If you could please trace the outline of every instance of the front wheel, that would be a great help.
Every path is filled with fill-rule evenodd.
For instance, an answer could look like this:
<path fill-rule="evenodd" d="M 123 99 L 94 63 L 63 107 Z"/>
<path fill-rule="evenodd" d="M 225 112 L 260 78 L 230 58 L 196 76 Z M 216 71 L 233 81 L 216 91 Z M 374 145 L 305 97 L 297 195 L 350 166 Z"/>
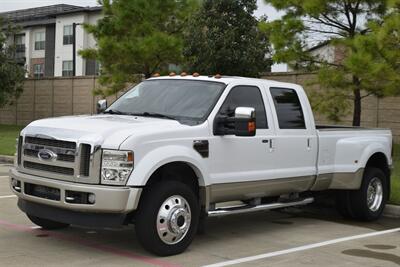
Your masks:
<path fill-rule="evenodd" d="M 136 234 L 140 242 L 144 248 L 151 252 L 161 256 L 166 256 L 178 254 L 182 252 L 189 246 L 193 239 L 197 230 L 199 215 L 199 204 L 195 193 L 186 185 L 182 183 L 174 181 L 168 181 L 156 184 L 147 190 L 144 194 L 137 213 L 135 217 L 135 224 Z"/>

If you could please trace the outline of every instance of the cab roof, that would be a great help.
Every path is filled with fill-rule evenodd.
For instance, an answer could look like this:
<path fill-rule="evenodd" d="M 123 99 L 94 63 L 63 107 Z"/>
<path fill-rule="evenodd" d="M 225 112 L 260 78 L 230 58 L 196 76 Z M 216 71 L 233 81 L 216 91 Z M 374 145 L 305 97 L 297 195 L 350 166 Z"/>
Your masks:
<path fill-rule="evenodd" d="M 180 76 L 182 75 L 177 75 L 173 76 L 165 76 L 153 77 L 146 80 L 189 80 L 210 81 L 223 83 L 227 85 L 228 85 L 232 83 L 241 82 L 245 83 L 247 81 L 255 81 L 264 83 L 270 86 L 285 87 L 293 88 L 298 87 L 299 87 L 299 85 L 271 80 L 263 79 L 251 78 L 235 76 L 222 76 L 219 78 L 214 77 L 216 76 L 198 76 L 196 77 L 192 75 Z"/>

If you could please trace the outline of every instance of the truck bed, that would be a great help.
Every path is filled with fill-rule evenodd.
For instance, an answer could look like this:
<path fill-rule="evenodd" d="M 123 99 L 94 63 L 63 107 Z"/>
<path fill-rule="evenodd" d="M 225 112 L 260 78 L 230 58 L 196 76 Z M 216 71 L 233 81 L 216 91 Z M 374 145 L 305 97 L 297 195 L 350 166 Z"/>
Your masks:
<path fill-rule="evenodd" d="M 335 125 L 316 125 L 316 129 L 320 131 L 346 131 L 369 130 L 367 131 L 376 130 L 388 130 L 390 129 L 382 128 L 369 128 L 357 126 L 353 126 Z"/>

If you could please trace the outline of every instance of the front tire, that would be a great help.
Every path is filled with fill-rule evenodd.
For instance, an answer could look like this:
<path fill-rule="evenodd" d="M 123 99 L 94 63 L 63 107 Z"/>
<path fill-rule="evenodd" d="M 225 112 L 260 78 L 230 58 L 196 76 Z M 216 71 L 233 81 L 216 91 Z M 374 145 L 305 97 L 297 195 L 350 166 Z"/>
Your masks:
<path fill-rule="evenodd" d="M 136 234 L 139 241 L 145 249 L 159 256 L 167 256 L 179 254 L 185 250 L 193 240 L 196 233 L 199 219 L 199 204 L 196 195 L 191 188 L 182 183 L 174 181 L 167 181 L 158 183 L 149 188 L 144 194 L 135 217 L 135 224 Z"/>
<path fill-rule="evenodd" d="M 62 223 L 46 219 L 42 218 L 27 214 L 27 217 L 35 224 L 41 227 L 42 229 L 47 230 L 52 230 L 63 229 L 69 227 L 69 224 Z"/>

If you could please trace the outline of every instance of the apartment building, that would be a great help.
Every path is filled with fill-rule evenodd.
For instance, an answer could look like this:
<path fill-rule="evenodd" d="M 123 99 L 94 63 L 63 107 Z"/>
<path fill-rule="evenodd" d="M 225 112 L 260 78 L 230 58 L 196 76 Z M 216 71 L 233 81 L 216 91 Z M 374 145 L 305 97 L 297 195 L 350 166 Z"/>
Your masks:
<path fill-rule="evenodd" d="M 18 62 L 26 68 L 28 77 L 33 77 L 37 78 L 46 77 L 74 76 L 96 75 L 99 70 L 98 64 L 93 60 L 87 60 L 78 55 L 79 50 L 96 46 L 96 43 L 92 35 L 88 34 L 83 28 L 83 23 L 95 24 L 102 16 L 101 7 L 83 7 L 63 4 L 55 5 L 13 11 L 0 13 L 0 16 L 13 23 L 20 26 L 22 30 L 8 41 L 16 45 L 16 57 Z"/>

